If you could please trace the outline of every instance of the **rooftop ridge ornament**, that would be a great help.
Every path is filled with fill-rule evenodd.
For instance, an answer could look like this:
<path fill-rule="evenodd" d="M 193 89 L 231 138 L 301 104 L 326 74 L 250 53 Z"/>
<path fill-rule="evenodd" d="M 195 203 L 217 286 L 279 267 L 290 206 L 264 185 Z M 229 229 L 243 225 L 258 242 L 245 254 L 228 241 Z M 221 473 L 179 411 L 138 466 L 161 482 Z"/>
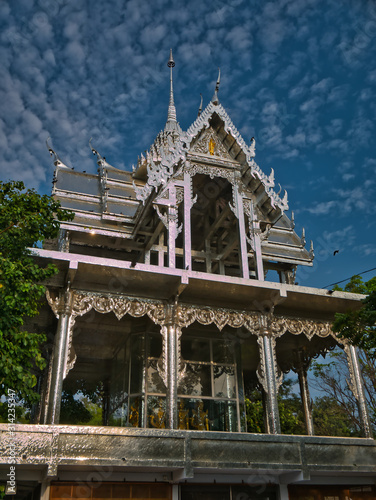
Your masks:
<path fill-rule="evenodd" d="M 93 155 L 97 156 L 97 163 L 99 167 L 104 168 L 109 168 L 117 170 L 120 170 L 115 167 L 114 167 L 107 162 L 105 157 L 101 157 L 103 156 L 94 148 L 93 147 L 91 143 L 92 139 L 92 136 L 89 140 L 89 145 Z"/>
<path fill-rule="evenodd" d="M 201 115 L 203 106 L 203 97 L 201 93 L 200 92 L 201 102 L 200 100 L 200 105 L 198 110 L 198 114 L 197 116 L 199 117 Z"/>
<path fill-rule="evenodd" d="M 68 169 L 73 170 L 73 168 L 68 166 L 62 162 L 57 153 L 49 146 L 48 141 L 50 138 L 49 136 L 46 140 L 46 146 L 52 158 L 53 155 L 54 159 L 53 162 L 55 166 L 55 167 L 64 168 Z"/>
<path fill-rule="evenodd" d="M 97 158 L 97 164 L 102 167 L 105 160 L 96 149 L 94 149 L 91 143 L 92 139 L 92 136 L 89 140 L 89 145 L 92 152 Z"/>
<path fill-rule="evenodd" d="M 167 65 L 170 69 L 170 92 L 168 112 L 166 125 L 164 130 L 167 131 L 178 130 L 178 127 L 176 115 L 176 110 L 174 102 L 173 87 L 173 76 L 172 69 L 175 65 L 172 53 L 172 49 L 170 49 L 170 57 Z"/>
<path fill-rule="evenodd" d="M 214 94 L 212 100 L 212 102 L 214 105 L 218 105 L 219 103 L 218 94 L 220 83 L 220 68 L 218 68 L 218 76 L 217 80 Z"/>

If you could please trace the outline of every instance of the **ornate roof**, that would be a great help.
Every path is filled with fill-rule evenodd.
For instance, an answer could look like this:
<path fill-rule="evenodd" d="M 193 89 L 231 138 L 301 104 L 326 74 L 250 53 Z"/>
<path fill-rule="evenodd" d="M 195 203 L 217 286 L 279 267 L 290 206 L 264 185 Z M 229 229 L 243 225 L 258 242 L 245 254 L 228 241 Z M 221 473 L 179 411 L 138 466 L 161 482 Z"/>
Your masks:
<path fill-rule="evenodd" d="M 170 52 L 170 94 L 166 125 L 158 135 L 145 156 L 142 153 L 132 174 L 112 166 L 92 147 L 93 152 L 97 157 L 98 175 L 75 172 L 55 162 L 54 194 L 66 208 L 72 209 L 77 213 L 73 223 L 63 225 L 76 245 L 95 245 L 102 248 L 125 250 L 131 260 L 150 259 L 150 252 L 167 253 L 167 239 L 173 245 L 177 260 L 186 252 L 182 229 L 187 220 L 187 210 L 192 210 L 192 258 L 198 268 L 203 267 L 199 263 L 208 260 L 205 247 L 213 257 L 214 269 L 220 268 L 235 272 L 235 262 L 244 251 L 243 268 L 249 260 L 251 273 L 257 251 L 268 269 L 293 273 L 293 269 L 297 264 L 312 265 L 313 249 L 305 250 L 305 236 L 299 237 L 294 230 L 294 222 L 285 213 L 288 208 L 287 192 L 282 196 L 274 190 L 274 170 L 267 176 L 255 161 L 255 138 L 247 145 L 218 98 L 219 76 L 212 100 L 199 115 L 185 132 L 177 121 L 173 92 L 172 69 L 175 64 Z M 196 199 L 203 196 L 211 181 L 216 181 L 219 187 L 215 199 L 210 199 L 202 211 Z M 240 245 L 236 227 L 241 218 L 246 240 Z M 108 238 L 112 234 L 124 241 L 112 243 Z M 82 235 L 89 233 L 98 235 L 90 240 Z M 206 273 L 212 269 L 212 264 L 206 266 Z M 158 265 L 164 264 L 159 256 Z M 175 231 L 173 238 L 167 235 Z"/>

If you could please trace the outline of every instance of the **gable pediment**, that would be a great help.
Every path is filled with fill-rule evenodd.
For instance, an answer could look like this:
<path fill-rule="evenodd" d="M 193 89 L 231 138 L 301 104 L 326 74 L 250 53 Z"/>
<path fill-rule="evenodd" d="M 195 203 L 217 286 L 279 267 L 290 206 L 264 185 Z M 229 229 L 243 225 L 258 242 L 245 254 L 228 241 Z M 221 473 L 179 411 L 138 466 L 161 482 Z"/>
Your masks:
<path fill-rule="evenodd" d="M 215 157 L 223 159 L 233 160 L 227 149 L 223 144 L 217 134 L 212 127 L 207 128 L 209 129 L 204 130 L 196 140 L 191 145 L 190 152 L 196 154 L 202 154 L 211 157 L 215 158 Z"/>

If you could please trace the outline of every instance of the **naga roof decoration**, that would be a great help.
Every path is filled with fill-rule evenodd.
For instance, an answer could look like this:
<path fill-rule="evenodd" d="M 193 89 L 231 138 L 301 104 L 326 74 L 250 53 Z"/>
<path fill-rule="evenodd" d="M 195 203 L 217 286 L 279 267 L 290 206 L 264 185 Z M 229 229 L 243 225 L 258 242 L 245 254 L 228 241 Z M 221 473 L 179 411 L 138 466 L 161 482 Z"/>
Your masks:
<path fill-rule="evenodd" d="M 56 152 L 48 145 L 49 136 L 46 141 L 47 148 L 52 158 L 53 156 L 54 158 L 53 162 L 56 169 L 61 168 L 65 169 L 72 170 L 72 168 L 63 163 Z"/>

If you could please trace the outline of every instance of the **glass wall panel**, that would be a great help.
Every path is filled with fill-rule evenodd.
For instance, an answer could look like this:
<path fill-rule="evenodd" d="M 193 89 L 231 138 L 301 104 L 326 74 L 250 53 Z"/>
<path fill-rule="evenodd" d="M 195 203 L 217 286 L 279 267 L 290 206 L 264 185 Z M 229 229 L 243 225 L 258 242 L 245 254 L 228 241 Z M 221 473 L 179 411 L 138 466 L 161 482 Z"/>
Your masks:
<path fill-rule="evenodd" d="M 179 386 L 179 390 L 180 394 L 186 395 L 197 396 L 211 396 L 212 391 L 211 384 L 211 369 L 210 364 L 206 365 L 199 364 L 195 363 L 191 363 L 187 362 L 186 367 L 186 374 L 183 380 Z"/>
<path fill-rule="evenodd" d="M 131 340 L 131 366 L 130 389 L 131 394 L 144 392 L 145 388 L 145 379 L 144 375 L 145 367 L 145 335 L 142 334 L 132 335 Z"/>
<path fill-rule="evenodd" d="M 243 398 L 242 379 L 239 374 L 240 368 L 236 361 L 240 362 L 240 354 L 231 342 L 220 339 L 202 339 L 187 336 L 182 342 L 182 356 L 185 363 L 186 372 L 178 387 L 179 402 L 178 413 L 180 429 L 189 429 L 194 430 L 236 432 L 245 428 L 244 409 L 243 400 L 239 402 L 239 392 Z M 241 381 L 241 391 L 237 386 Z M 240 410 L 243 416 L 240 420 Z"/>
<path fill-rule="evenodd" d="M 78 353 L 76 363 L 64 383 L 61 423 L 70 424 L 106 425 L 128 427 L 165 428 L 167 424 L 166 405 L 167 390 L 163 378 L 162 337 L 158 328 L 145 320 L 128 320 L 125 328 L 117 323 L 105 323 L 101 325 L 102 331 L 93 330 L 88 324 L 84 336 L 81 332 L 75 346 Z M 182 363 L 184 374 L 178 385 L 178 403 L 179 429 L 236 432 L 244 429 L 244 395 L 240 364 L 240 350 L 231 343 L 220 338 L 200 337 L 192 335 L 182 336 Z M 107 316 L 99 315 L 95 319 L 96 324 Z"/>
<path fill-rule="evenodd" d="M 223 363 L 234 364 L 234 344 L 230 342 L 222 341 L 213 342 L 213 362 L 218 363 Z"/>
<path fill-rule="evenodd" d="M 236 385 L 235 370 L 234 366 L 213 365 L 214 393 L 214 397 L 231 398 L 236 398 Z"/>
<path fill-rule="evenodd" d="M 160 375 L 158 369 L 158 359 L 148 358 L 147 377 L 147 389 L 149 393 L 154 393 L 163 394 L 166 392 L 166 388 Z"/>
<path fill-rule="evenodd" d="M 127 350 L 125 346 L 123 346 L 114 357 L 112 364 L 111 382 L 110 386 L 109 397 L 110 403 L 108 424 L 115 426 L 124 426 L 127 424 L 128 408 L 128 395 L 129 373 L 129 363 L 127 355 Z"/>
<path fill-rule="evenodd" d="M 136 427 L 143 427 L 145 411 L 144 396 L 137 396 L 135 397 L 129 397 L 129 426 Z"/>
<path fill-rule="evenodd" d="M 210 344 L 209 340 L 203 339 L 192 338 L 184 339 L 183 337 L 181 344 L 182 353 L 182 357 L 186 360 L 194 361 L 211 362 Z"/>
<path fill-rule="evenodd" d="M 166 415 L 166 398 L 151 396 L 147 397 L 147 427 L 161 428 L 165 428 L 167 420 Z"/>

